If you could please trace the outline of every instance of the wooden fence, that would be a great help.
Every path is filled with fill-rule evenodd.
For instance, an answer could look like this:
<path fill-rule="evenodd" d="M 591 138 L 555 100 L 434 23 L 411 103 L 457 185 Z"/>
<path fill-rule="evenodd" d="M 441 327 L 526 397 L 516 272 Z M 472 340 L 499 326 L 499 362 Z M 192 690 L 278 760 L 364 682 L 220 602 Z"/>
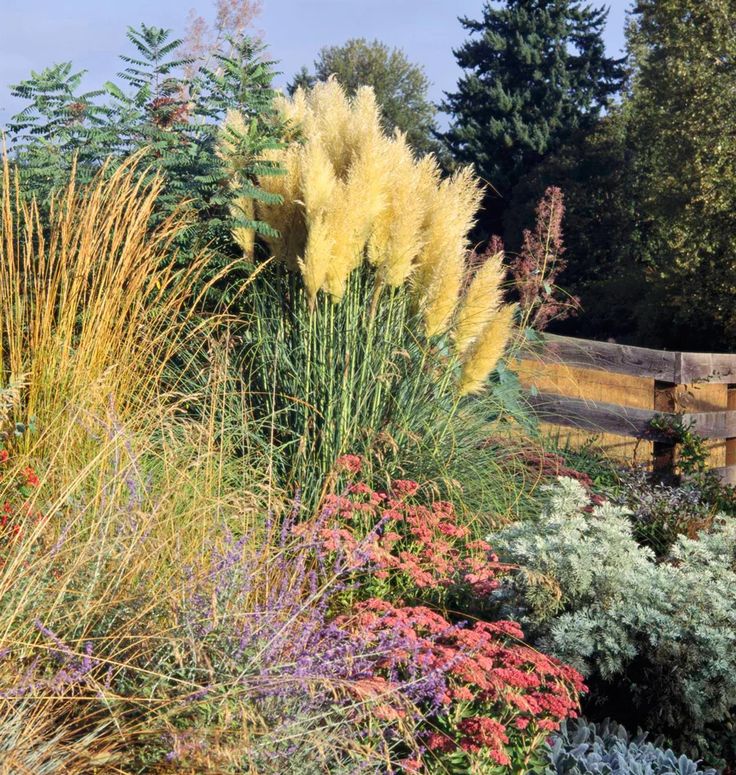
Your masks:
<path fill-rule="evenodd" d="M 546 335 L 543 343 L 530 348 L 521 356 L 517 366 L 522 384 L 527 390 L 528 401 L 544 425 L 573 445 L 591 440 L 606 453 L 623 460 L 650 464 L 659 469 L 671 468 L 676 462 L 676 450 L 671 434 L 652 428 L 652 420 L 656 417 L 687 423 L 706 440 L 710 466 L 727 482 L 736 484 L 736 355 L 672 352 L 550 335 Z"/>

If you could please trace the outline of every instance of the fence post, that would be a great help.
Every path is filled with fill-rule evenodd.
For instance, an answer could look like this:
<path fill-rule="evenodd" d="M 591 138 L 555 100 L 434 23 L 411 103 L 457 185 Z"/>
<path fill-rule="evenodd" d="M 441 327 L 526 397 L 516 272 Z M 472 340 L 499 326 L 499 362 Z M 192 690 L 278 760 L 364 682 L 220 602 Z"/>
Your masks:
<path fill-rule="evenodd" d="M 725 465 L 728 466 L 736 465 L 736 438 L 731 437 L 726 439 L 726 454 Z M 727 410 L 736 410 L 736 384 L 728 384 L 727 405 Z"/>
<path fill-rule="evenodd" d="M 653 471 L 661 475 L 670 476 L 674 474 L 676 458 L 676 446 L 674 441 L 654 441 L 653 446 Z M 673 413 L 677 411 L 676 392 L 678 384 L 655 380 L 654 385 L 654 394 L 653 407 L 656 412 L 667 413 Z"/>

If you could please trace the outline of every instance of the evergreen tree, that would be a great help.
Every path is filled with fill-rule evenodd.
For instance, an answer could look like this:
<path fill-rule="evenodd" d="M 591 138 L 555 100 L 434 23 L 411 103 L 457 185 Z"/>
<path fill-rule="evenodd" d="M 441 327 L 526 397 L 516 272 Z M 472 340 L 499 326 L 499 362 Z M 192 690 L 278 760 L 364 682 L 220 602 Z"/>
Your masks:
<path fill-rule="evenodd" d="M 289 85 L 289 91 L 292 95 L 298 86 L 309 88 L 319 81 L 325 81 L 333 75 L 351 96 L 362 86 L 369 86 L 373 88 L 382 111 L 384 128 L 390 133 L 397 128 L 406 134 L 409 144 L 420 153 L 436 149 L 434 138 L 436 109 L 428 97 L 429 81 L 422 67 L 412 63 L 401 49 L 391 48 L 377 40 L 370 42 L 362 38 L 349 40 L 344 45 L 323 47 L 314 65 L 314 74 L 304 66 Z"/>
<path fill-rule="evenodd" d="M 591 129 L 622 85 L 624 76 L 622 61 L 606 57 L 602 35 L 608 10 L 584 5 L 578 0 L 507 0 L 500 8 L 486 0 L 480 21 L 462 17 L 461 24 L 472 36 L 454 53 L 463 72 L 456 93 L 447 94 L 442 109 L 452 116 L 451 128 L 443 137 L 449 150 L 458 162 L 474 164 L 494 192 L 487 204 L 492 229 L 500 231 L 502 216 L 512 188 L 551 152 L 557 149 L 577 132 Z"/>
<path fill-rule="evenodd" d="M 506 245 L 520 245 L 523 228 L 533 220 L 532 207 L 549 185 L 559 186 L 565 194 L 565 240 L 567 265 L 557 282 L 564 290 L 580 299 L 581 309 L 579 314 L 553 327 L 556 332 L 596 339 L 637 340 L 649 301 L 642 261 L 633 184 L 633 157 L 629 144 L 625 112 L 617 106 L 609 110 L 592 131 L 580 133 L 543 161 L 512 189 L 505 225 Z"/>

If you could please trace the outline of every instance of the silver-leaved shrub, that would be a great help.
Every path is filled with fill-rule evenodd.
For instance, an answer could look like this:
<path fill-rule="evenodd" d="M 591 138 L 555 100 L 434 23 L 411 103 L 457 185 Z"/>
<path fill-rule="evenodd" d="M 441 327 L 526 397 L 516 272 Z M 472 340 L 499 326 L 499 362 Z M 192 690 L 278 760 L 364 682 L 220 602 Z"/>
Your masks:
<path fill-rule="evenodd" d="M 501 559 L 521 567 L 496 594 L 498 601 L 533 633 L 539 646 L 579 669 L 594 687 L 604 687 L 626 700 L 640 723 L 666 733 L 690 752 L 709 751 L 713 756 L 736 756 L 736 734 L 729 732 L 736 717 L 736 520 L 722 515 L 694 540 L 680 535 L 665 558 L 659 561 L 651 550 L 636 543 L 627 509 L 605 502 L 595 505 L 579 481 L 562 478 L 546 488 L 546 502 L 538 517 L 510 525 L 487 537 Z"/>
<path fill-rule="evenodd" d="M 647 733 L 629 734 L 623 726 L 607 720 L 599 724 L 588 723 L 584 718 L 569 723 L 564 722 L 559 732 L 554 734 L 548 744 L 549 765 L 545 771 L 545 775 L 680 775 L 717 775 L 714 769 L 700 769 L 699 763 L 660 745 L 661 741 L 649 741 Z"/>

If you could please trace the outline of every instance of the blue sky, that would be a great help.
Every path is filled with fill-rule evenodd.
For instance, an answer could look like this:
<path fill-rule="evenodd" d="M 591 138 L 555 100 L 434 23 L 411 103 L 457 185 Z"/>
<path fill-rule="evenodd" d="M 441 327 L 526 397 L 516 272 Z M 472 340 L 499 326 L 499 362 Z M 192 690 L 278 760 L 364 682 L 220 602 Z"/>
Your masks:
<path fill-rule="evenodd" d="M 340 43 L 352 37 L 378 38 L 391 45 L 403 47 L 411 60 L 423 65 L 432 83 L 431 98 L 440 99 L 443 91 L 452 90 L 459 73 L 451 51 L 466 37 L 456 18 L 463 15 L 478 18 L 483 0 L 264 0 L 264 10 L 256 25 L 284 73 L 280 80 L 280 86 L 303 64 L 310 65 L 322 45 Z M 0 126 L 18 106 L 9 95 L 8 85 L 26 77 L 30 72 L 58 62 L 71 60 L 77 67 L 89 70 L 87 85 L 91 89 L 112 77 L 121 68 L 116 55 L 126 50 L 125 28 L 141 22 L 183 30 L 191 7 L 206 16 L 212 7 L 209 0 L 37 0 L 0 0 Z M 610 54 L 618 54 L 623 44 L 623 31 L 628 0 L 607 0 L 610 11 L 606 40 Z"/>

